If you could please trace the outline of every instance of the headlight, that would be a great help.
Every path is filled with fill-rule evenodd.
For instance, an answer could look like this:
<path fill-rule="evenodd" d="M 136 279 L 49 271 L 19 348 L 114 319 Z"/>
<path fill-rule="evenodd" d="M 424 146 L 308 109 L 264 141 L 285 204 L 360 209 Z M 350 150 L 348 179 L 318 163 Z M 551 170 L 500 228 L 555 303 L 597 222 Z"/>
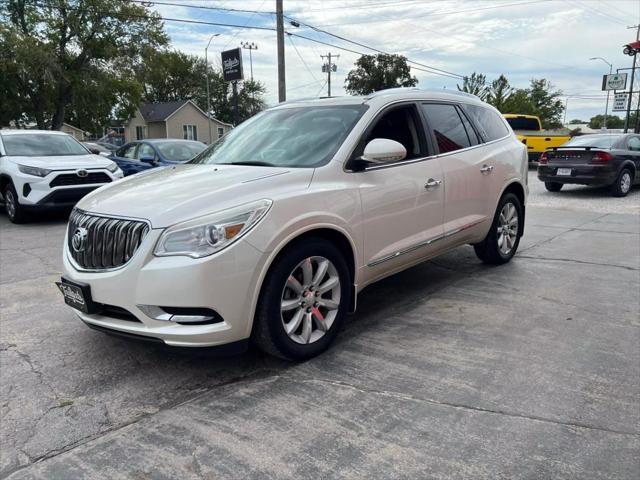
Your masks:
<path fill-rule="evenodd" d="M 117 171 L 119 167 L 118 167 L 117 163 L 113 162 L 111 162 L 111 164 L 106 167 L 109 171 L 113 173 Z"/>
<path fill-rule="evenodd" d="M 47 176 L 52 170 L 42 168 L 23 165 L 18 164 L 19 171 L 25 174 L 30 175 L 41 177 Z"/>
<path fill-rule="evenodd" d="M 156 246 L 154 254 L 160 256 L 182 255 L 197 258 L 208 256 L 229 246 L 243 236 L 265 216 L 272 204 L 271 200 L 264 199 L 262 200 L 191 220 L 168 228 L 161 236 Z"/>

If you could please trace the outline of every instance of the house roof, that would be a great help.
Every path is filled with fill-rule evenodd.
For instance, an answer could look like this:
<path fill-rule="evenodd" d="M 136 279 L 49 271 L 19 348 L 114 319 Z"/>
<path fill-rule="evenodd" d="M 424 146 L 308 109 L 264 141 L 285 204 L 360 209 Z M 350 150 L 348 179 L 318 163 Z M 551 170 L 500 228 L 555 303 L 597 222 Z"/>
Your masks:
<path fill-rule="evenodd" d="M 139 110 L 145 121 L 150 122 L 157 122 L 166 120 L 170 116 L 187 103 L 190 101 L 188 100 L 181 100 L 179 101 L 152 103 L 144 103 L 140 105 Z"/>

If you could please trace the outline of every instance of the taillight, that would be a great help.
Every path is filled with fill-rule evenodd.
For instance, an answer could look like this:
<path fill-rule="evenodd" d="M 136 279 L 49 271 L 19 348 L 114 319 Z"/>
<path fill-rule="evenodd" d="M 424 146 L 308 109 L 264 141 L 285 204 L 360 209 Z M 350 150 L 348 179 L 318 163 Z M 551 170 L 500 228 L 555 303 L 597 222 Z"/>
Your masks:
<path fill-rule="evenodd" d="M 540 156 L 538 162 L 540 164 L 547 164 L 548 162 L 548 157 L 546 152 L 543 152 Z"/>
<path fill-rule="evenodd" d="M 593 155 L 591 160 L 590 163 L 604 163 L 609 162 L 612 158 L 611 154 L 607 152 L 597 151 L 596 150 Z"/>

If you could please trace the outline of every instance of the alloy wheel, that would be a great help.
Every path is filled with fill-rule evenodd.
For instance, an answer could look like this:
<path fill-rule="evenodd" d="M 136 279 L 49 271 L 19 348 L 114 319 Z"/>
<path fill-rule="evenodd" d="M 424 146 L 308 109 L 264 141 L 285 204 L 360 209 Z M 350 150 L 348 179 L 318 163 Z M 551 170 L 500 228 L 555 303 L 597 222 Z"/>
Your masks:
<path fill-rule="evenodd" d="M 623 193 L 627 193 L 630 189 L 631 185 L 631 177 L 630 173 L 625 171 L 622 175 L 620 181 L 620 189 Z"/>
<path fill-rule="evenodd" d="M 7 189 L 4 194 L 5 200 L 5 207 L 9 218 L 14 218 L 16 211 L 16 200 L 11 189 Z"/>
<path fill-rule="evenodd" d="M 340 306 L 341 286 L 340 278 L 337 269 L 331 261 L 321 256 L 312 256 L 301 261 L 293 270 L 288 277 L 282 293 L 280 310 L 282 323 L 286 332 L 290 339 L 299 344 L 308 344 L 316 342 L 328 332 L 336 318 Z"/>
<path fill-rule="evenodd" d="M 497 231 L 497 236 L 498 248 L 503 255 L 509 255 L 516 242 L 518 231 L 518 213 L 516 207 L 511 202 L 507 202 L 503 207 L 499 216 Z"/>

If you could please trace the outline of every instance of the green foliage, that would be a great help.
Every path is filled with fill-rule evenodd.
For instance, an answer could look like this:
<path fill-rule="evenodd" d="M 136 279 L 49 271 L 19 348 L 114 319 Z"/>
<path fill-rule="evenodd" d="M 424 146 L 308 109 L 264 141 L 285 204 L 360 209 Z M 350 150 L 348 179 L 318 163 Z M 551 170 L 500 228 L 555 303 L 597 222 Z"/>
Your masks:
<path fill-rule="evenodd" d="M 611 129 L 615 129 L 624 128 L 625 119 L 615 115 L 607 115 L 607 128 Z M 600 114 L 591 118 L 588 124 L 589 127 L 593 129 L 599 129 L 603 127 L 604 123 L 604 115 Z M 630 125 L 634 125 L 633 121 Z"/>
<path fill-rule="evenodd" d="M 391 54 L 378 54 L 376 55 L 363 55 L 355 62 L 355 68 L 349 72 L 345 81 L 345 89 L 349 94 L 356 95 L 367 95 L 376 91 L 391 88 L 416 86 L 418 82 L 416 76 L 411 76 L 410 69 L 407 63 L 407 58 L 401 55 Z"/>
<path fill-rule="evenodd" d="M 507 79 L 504 75 L 500 75 L 497 79 L 495 79 L 487 89 L 486 100 L 488 102 L 500 111 L 503 112 L 514 90 L 510 85 Z"/>
<path fill-rule="evenodd" d="M 136 68 L 136 77 L 143 89 L 143 100 L 147 102 L 163 102 L 190 99 L 206 112 L 208 107 L 207 98 L 207 67 L 203 58 L 173 50 L 151 50 L 144 53 L 142 61 Z M 231 85 L 223 80 L 222 73 L 209 67 L 209 78 L 211 101 L 211 112 L 217 119 L 229 123 L 233 123 L 233 98 Z M 239 123 L 267 107 L 263 97 L 266 91 L 263 84 L 257 81 L 238 82 L 238 113 Z"/>
<path fill-rule="evenodd" d="M 458 90 L 478 96 L 480 99 L 485 100 L 487 96 L 488 92 L 488 88 L 486 84 L 486 75 L 474 72 L 469 76 L 465 76 L 463 80 L 463 86 L 457 85 Z"/>
<path fill-rule="evenodd" d="M 545 79 L 532 79 L 528 93 L 536 115 L 540 117 L 544 128 L 562 128 L 561 116 L 564 111 L 564 105 L 560 97 L 563 93 L 559 90 L 556 90 L 551 82 Z"/>
<path fill-rule="evenodd" d="M 578 124 L 582 124 L 589 123 L 579 119 L 574 119 L 570 120 L 569 124 L 573 125 Z"/>
<path fill-rule="evenodd" d="M 159 16 L 142 5 L 122 0 L 61 0 L 42 2 L 33 2 L 25 0 L 10 0 L 0 6 L 0 97 L 13 99 L 4 107 L 0 119 L 4 125 L 10 121 L 36 121 L 39 127 L 59 129 L 64 121 L 81 122 L 81 128 L 96 127 L 107 123 L 114 107 L 130 111 L 139 100 L 142 90 L 134 80 L 130 66 L 140 61 L 142 50 L 160 48 L 168 42 Z"/>

